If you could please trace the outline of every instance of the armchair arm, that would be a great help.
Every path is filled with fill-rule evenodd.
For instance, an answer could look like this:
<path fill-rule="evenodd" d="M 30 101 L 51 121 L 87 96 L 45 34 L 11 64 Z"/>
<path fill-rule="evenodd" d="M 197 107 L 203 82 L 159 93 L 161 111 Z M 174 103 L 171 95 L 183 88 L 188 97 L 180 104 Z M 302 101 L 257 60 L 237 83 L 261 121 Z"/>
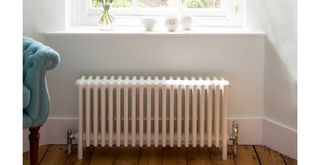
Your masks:
<path fill-rule="evenodd" d="M 50 70 L 56 67 L 59 62 L 60 58 L 58 53 L 52 49 L 37 42 L 29 38 L 24 37 L 23 66 L 23 73 L 24 85 L 28 86 L 31 91 L 31 96 L 29 104 L 24 110 L 32 120 L 32 126 L 38 126 L 43 124 L 47 118 L 49 110 L 49 104 L 50 102 L 46 79 L 46 71 Z"/>
<path fill-rule="evenodd" d="M 35 65 L 34 67 L 37 67 L 37 69 L 45 70 L 45 71 L 49 70 L 54 69 L 59 62 L 60 60 L 59 54 L 54 50 L 49 47 L 44 45 L 39 42 L 38 42 L 26 37 L 24 37 L 23 41 L 24 43 L 23 48 L 24 64 L 24 68 L 26 63 L 32 66 Z"/>

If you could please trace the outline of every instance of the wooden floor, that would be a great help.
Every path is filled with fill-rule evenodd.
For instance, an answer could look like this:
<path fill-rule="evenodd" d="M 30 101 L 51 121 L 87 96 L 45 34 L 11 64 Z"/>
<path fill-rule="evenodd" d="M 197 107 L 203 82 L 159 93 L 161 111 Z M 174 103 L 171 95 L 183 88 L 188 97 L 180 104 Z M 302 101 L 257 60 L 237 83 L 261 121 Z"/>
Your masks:
<path fill-rule="evenodd" d="M 92 147 L 85 149 L 82 161 L 77 160 L 76 146 L 73 147 L 73 152 L 71 155 L 67 155 L 67 145 L 46 145 L 39 148 L 39 164 L 44 165 L 88 165 L 86 164 L 95 165 L 106 165 L 110 164 L 121 165 L 161 165 L 159 164 L 168 165 L 219 165 L 254 165 L 258 164 L 267 165 L 296 165 L 297 161 L 263 146 L 254 146 L 250 145 L 246 146 L 239 146 L 237 157 L 234 157 L 229 146 L 228 151 L 228 160 L 224 161 L 221 160 L 221 153 L 218 149 L 212 148 L 175 148 L 177 147 L 169 148 L 142 148 L 136 147 L 134 148 L 130 147 L 126 148 L 120 147 L 121 148 L 111 147 Z M 23 164 L 29 164 L 29 152 L 23 153 Z"/>

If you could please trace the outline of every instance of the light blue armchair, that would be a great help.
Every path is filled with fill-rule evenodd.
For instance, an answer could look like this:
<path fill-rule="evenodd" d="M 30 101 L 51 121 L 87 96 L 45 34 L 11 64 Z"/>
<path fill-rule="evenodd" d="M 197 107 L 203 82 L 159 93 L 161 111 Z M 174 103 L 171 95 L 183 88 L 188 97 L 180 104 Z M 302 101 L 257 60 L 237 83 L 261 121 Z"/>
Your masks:
<path fill-rule="evenodd" d="M 46 80 L 46 71 L 53 69 L 56 67 L 60 60 L 59 54 L 52 49 L 30 38 L 24 36 L 23 41 L 23 129 L 29 128 L 30 132 L 29 138 L 30 142 L 30 157 L 31 165 L 38 163 L 38 155 L 39 137 L 40 139 L 39 131 L 40 127 L 44 124 L 48 116 L 49 110 L 49 106 L 50 100 Z"/>

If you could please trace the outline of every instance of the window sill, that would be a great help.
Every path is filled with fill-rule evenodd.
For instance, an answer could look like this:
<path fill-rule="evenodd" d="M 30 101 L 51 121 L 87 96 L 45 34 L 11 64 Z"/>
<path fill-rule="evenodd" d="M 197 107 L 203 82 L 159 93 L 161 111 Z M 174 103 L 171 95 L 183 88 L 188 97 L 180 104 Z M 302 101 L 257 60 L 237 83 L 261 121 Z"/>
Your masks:
<path fill-rule="evenodd" d="M 256 31 L 251 31 L 246 29 L 240 28 L 220 28 L 214 27 L 216 28 L 208 27 L 194 27 L 190 30 L 184 30 L 178 29 L 177 31 L 171 32 L 166 29 L 162 27 L 155 27 L 154 31 L 149 32 L 145 31 L 143 27 L 129 27 L 121 26 L 114 27 L 113 31 L 100 31 L 98 26 L 73 26 L 61 31 L 52 31 L 44 33 L 47 35 L 135 35 L 158 36 L 264 36 L 265 34 L 264 32 Z"/>

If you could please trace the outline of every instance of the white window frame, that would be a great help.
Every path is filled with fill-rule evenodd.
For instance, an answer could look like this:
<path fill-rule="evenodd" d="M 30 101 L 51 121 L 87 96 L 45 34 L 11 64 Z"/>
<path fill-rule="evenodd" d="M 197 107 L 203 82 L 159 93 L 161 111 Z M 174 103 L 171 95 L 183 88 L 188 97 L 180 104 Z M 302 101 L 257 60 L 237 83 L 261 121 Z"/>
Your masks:
<path fill-rule="evenodd" d="M 174 13 L 178 14 L 181 13 L 188 14 L 193 16 L 193 26 L 206 27 L 242 27 L 243 23 L 244 15 L 245 8 L 244 7 L 245 0 L 223 0 L 221 8 L 217 9 L 188 9 L 178 8 L 178 10 L 169 8 L 114 8 L 110 9 L 110 13 L 116 18 L 115 25 L 118 26 L 140 26 L 141 22 L 140 21 L 142 17 L 150 17 L 150 16 L 158 18 L 159 20 L 163 20 L 169 13 L 173 14 Z M 99 14 L 102 9 L 97 8 L 93 8 L 90 0 L 66 0 L 66 9 L 69 14 L 65 14 L 70 18 L 65 19 L 68 20 L 67 24 L 74 26 L 97 26 Z M 236 3 L 238 4 L 240 9 L 238 13 L 235 12 L 234 7 Z M 181 0 L 177 0 L 177 2 L 181 2 Z"/>

